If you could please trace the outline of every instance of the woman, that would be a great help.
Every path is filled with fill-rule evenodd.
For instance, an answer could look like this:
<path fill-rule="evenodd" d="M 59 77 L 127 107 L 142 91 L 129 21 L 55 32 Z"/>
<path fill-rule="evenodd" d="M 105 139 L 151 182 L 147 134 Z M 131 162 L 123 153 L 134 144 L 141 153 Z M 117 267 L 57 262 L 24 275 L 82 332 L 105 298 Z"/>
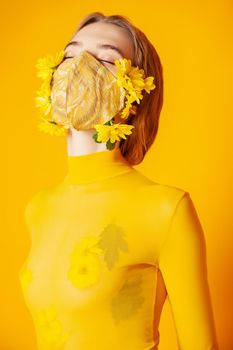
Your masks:
<path fill-rule="evenodd" d="M 111 349 L 131 350 L 158 349 L 159 339 L 159 324 L 162 308 L 167 297 L 170 304 L 177 334 L 178 348 L 184 350 L 217 350 L 218 348 L 207 275 L 205 238 L 203 230 L 189 192 L 177 187 L 153 182 L 131 167 L 141 162 L 156 136 L 163 99 L 162 67 L 156 50 L 143 33 L 124 16 L 105 16 L 100 13 L 92 13 L 83 20 L 65 49 L 53 73 L 44 69 L 40 75 L 47 79 L 48 74 L 52 88 L 50 108 L 40 95 L 37 100 L 46 117 L 51 112 L 52 119 L 42 117 L 44 124 L 40 125 L 41 130 L 48 131 L 48 124 L 54 131 L 66 129 L 68 145 L 68 174 L 59 186 L 38 191 L 25 207 L 25 218 L 32 242 L 30 252 L 20 271 L 20 279 L 27 305 L 32 315 L 36 330 L 38 349 L 70 350 Z M 125 74 L 128 68 L 131 73 L 131 80 Z M 129 59 L 133 67 L 139 67 L 143 72 L 130 66 Z"/>

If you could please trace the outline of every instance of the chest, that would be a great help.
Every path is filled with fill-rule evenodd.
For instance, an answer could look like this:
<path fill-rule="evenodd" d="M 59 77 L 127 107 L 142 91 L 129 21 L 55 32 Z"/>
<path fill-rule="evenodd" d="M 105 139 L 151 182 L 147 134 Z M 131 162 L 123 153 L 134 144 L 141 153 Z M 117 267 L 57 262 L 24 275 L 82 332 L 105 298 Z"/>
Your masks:
<path fill-rule="evenodd" d="M 139 298 L 143 294 L 143 290 L 154 277 L 154 271 L 150 270 L 152 260 L 158 247 L 160 227 L 157 222 L 158 231 L 155 237 L 154 226 L 148 223 L 146 210 L 143 214 L 138 204 L 134 201 L 124 201 L 117 195 L 104 194 L 77 196 L 73 194 L 47 200 L 38 212 L 38 216 L 31 228 L 32 242 L 29 254 L 21 270 L 21 283 L 25 293 L 25 297 L 31 308 L 38 309 L 49 303 L 53 302 L 68 311 L 79 310 L 79 312 L 90 310 L 94 307 L 97 308 L 120 298 Z"/>

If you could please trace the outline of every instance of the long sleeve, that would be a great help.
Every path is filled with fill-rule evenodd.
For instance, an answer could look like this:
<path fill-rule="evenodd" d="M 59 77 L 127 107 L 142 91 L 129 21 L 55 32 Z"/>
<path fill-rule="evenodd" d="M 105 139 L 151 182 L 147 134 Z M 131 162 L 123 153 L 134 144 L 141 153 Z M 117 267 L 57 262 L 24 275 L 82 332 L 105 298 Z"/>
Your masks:
<path fill-rule="evenodd" d="M 208 277 L 206 253 L 206 244 L 203 230 L 193 203 L 188 192 L 185 192 L 176 207 L 171 220 L 169 230 L 159 256 L 158 260 L 159 268 L 163 276 L 166 287 L 177 336 L 178 345 L 180 350 L 219 350 L 218 346 L 210 292 L 208 282 Z"/>

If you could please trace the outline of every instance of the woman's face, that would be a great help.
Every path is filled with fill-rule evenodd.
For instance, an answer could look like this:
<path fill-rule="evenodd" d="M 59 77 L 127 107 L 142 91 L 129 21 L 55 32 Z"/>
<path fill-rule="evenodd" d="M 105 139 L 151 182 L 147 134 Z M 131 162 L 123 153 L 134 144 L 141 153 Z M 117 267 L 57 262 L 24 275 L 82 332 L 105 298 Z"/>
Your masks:
<path fill-rule="evenodd" d="M 97 23 L 92 23 L 84 27 L 75 34 L 65 48 L 65 57 L 73 57 L 79 55 L 82 51 L 86 50 L 90 53 L 104 65 L 114 74 L 118 68 L 114 64 L 114 60 L 119 59 L 124 57 L 133 61 L 134 53 L 133 45 L 132 40 L 127 32 L 122 28 L 118 26 L 113 24 L 100 22 L 95 22 Z"/>

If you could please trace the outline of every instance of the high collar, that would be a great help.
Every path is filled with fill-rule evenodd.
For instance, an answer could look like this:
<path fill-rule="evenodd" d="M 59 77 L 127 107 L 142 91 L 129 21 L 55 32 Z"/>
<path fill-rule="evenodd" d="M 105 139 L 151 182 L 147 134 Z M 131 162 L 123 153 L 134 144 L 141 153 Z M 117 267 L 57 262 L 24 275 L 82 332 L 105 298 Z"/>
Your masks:
<path fill-rule="evenodd" d="M 112 150 L 108 150 L 100 151 L 88 154 L 76 156 L 67 156 L 67 163 L 68 169 L 67 174 L 64 180 L 64 184 L 80 184 L 91 183 L 114 177 L 121 174 L 132 171 L 133 169 L 128 163 L 122 155 L 119 147 Z"/>

